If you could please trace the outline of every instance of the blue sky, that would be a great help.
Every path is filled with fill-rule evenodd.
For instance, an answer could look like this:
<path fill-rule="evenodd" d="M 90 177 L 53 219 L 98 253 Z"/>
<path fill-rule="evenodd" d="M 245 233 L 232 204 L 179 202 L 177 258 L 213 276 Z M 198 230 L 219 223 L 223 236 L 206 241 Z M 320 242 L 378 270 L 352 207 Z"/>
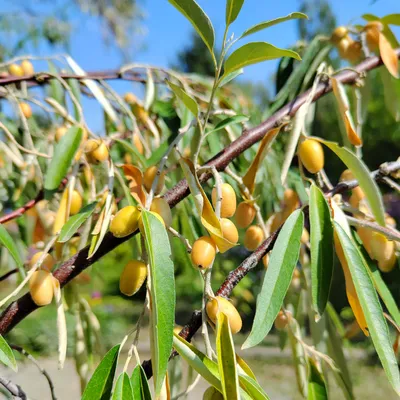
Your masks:
<path fill-rule="evenodd" d="M 134 45 L 139 51 L 134 52 L 134 61 L 167 67 L 175 60 L 176 53 L 190 41 L 191 25 L 167 0 L 140 0 L 146 15 L 144 26 L 147 32 L 143 37 L 139 37 Z M 117 68 L 121 65 L 120 53 L 111 47 L 107 47 L 102 41 L 99 24 L 95 18 L 86 18 L 78 16 L 72 20 L 74 25 L 71 40 L 70 54 L 87 71 L 93 70 Z M 237 35 L 250 26 L 258 22 L 289 14 L 294 11 L 298 11 L 300 6 L 300 0 L 246 0 L 237 21 L 231 26 L 231 31 Z M 365 13 L 373 13 L 381 16 L 391 13 L 400 12 L 399 0 L 332 0 L 331 3 L 339 24 L 346 24 L 350 22 L 361 22 L 360 16 Z M 297 41 L 297 31 L 296 22 L 290 21 L 250 36 L 248 41 L 261 40 L 270 42 L 279 47 L 288 47 Z M 224 27 L 225 11 L 225 0 L 197 0 L 209 16 L 215 28 L 218 43 L 220 42 Z M 268 79 L 275 70 L 277 62 L 273 61 L 245 68 L 244 78 L 263 84 L 268 84 Z M 98 119 L 93 117 L 96 109 L 96 105 L 88 103 L 88 122 L 97 131 L 100 127 Z M 120 93 L 132 89 L 133 85 L 129 83 L 119 83 L 115 86 Z M 31 51 L 43 55 L 49 55 L 53 51 L 46 47 Z M 15 3 L 10 0 L 6 0 L 4 10 L 15 10 Z M 36 2 L 32 0 L 33 9 Z"/>

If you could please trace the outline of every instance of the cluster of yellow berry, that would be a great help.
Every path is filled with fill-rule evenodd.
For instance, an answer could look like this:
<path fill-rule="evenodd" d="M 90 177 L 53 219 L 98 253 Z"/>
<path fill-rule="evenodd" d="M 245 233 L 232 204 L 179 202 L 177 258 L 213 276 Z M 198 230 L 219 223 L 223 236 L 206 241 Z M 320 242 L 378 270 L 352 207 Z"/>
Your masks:
<path fill-rule="evenodd" d="M 349 34 L 349 28 L 342 26 L 335 29 L 331 36 L 331 41 L 336 47 L 341 58 L 350 61 L 352 64 L 357 62 L 363 57 L 362 43 L 358 40 L 354 40 Z M 368 48 L 371 52 L 376 52 L 379 47 L 379 36 L 383 29 L 382 23 L 378 21 L 371 21 L 366 24 L 358 35 L 365 35 L 365 41 Z"/>
<path fill-rule="evenodd" d="M 371 259 L 376 260 L 379 268 L 383 272 L 388 272 L 392 271 L 396 264 L 397 259 L 396 254 L 396 247 L 395 242 L 390 240 L 384 235 L 368 228 L 359 226 L 357 229 L 357 233 L 363 244 Z M 350 205 L 356 210 L 362 211 L 359 213 L 354 213 L 355 217 L 361 219 L 366 219 L 373 222 L 372 213 L 366 201 L 365 194 L 360 187 L 357 187 L 352 189 L 349 201 Z M 354 176 L 350 170 L 346 170 L 341 174 L 340 181 L 346 181 L 355 179 Z M 386 224 L 390 227 L 396 228 L 396 221 L 388 214 L 386 214 Z"/>

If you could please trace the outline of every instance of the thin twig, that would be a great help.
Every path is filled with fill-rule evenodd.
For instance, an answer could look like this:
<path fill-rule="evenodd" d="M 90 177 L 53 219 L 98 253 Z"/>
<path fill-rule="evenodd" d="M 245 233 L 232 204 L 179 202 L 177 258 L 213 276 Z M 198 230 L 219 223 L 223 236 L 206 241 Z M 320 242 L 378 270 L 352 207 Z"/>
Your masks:
<path fill-rule="evenodd" d="M 374 222 L 368 221 L 369 220 L 358 219 L 350 216 L 346 216 L 346 218 L 350 225 L 353 226 L 359 227 L 368 228 L 374 231 L 379 232 L 386 236 L 388 239 L 400 242 L 400 232 L 394 229 L 390 228 L 384 227 Z"/>
<path fill-rule="evenodd" d="M 27 397 L 26 393 L 22 390 L 20 386 L 5 378 L 1 377 L 0 378 L 0 384 L 12 395 L 14 399 L 19 399 L 23 400 L 27 399 Z"/>
<path fill-rule="evenodd" d="M 50 389 L 52 400 L 57 400 L 57 398 L 55 394 L 55 390 L 54 385 L 49 374 L 47 372 L 33 356 L 24 349 L 22 347 L 15 345 L 10 345 L 11 348 L 19 352 L 36 365 L 36 366 L 39 370 L 44 376 L 48 382 L 49 387 Z"/>
<path fill-rule="evenodd" d="M 189 240 L 187 239 L 172 227 L 167 227 L 168 231 L 174 236 L 178 238 L 184 245 L 186 249 L 189 254 L 192 252 L 192 247 L 190 244 Z"/>
<path fill-rule="evenodd" d="M 9 271 L 3 275 L 1 276 L 0 277 L 0 282 L 5 280 L 6 279 L 10 276 L 18 272 L 20 270 L 16 269 L 12 269 L 14 270 Z"/>

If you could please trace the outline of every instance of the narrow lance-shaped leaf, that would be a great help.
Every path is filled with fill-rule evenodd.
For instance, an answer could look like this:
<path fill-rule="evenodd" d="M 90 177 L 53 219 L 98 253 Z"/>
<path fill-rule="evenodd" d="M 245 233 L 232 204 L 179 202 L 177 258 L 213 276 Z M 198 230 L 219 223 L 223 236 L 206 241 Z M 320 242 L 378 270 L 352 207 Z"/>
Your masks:
<path fill-rule="evenodd" d="M 64 106 L 65 106 L 65 98 L 64 93 L 65 95 L 64 89 L 62 85 L 58 79 L 51 79 L 50 82 L 49 91 L 49 95 L 53 98 L 60 104 Z M 59 72 L 58 72 L 57 68 L 52 61 L 49 60 L 48 63 L 49 68 L 49 72 L 54 75 L 58 75 Z"/>
<path fill-rule="evenodd" d="M 246 30 L 240 37 L 241 38 L 257 32 L 275 25 L 289 20 L 298 19 L 308 19 L 307 15 L 303 13 L 299 12 L 296 12 L 289 14 L 286 16 L 262 22 L 255 25 Z"/>
<path fill-rule="evenodd" d="M 221 87 L 227 84 L 240 75 L 243 74 L 243 69 L 239 69 L 228 74 L 225 74 L 224 76 L 219 82 L 218 86 Z"/>
<path fill-rule="evenodd" d="M 215 37 L 213 27 L 211 22 L 209 18 L 196 1 L 192 0 L 168 0 L 171 4 L 187 18 L 200 36 L 206 45 L 212 55 L 214 56 L 213 50 Z"/>
<path fill-rule="evenodd" d="M 341 227 L 341 226 L 334 221 L 334 226 L 344 252 L 363 311 L 367 322 L 369 333 L 387 376 L 394 390 L 400 396 L 400 373 L 396 358 L 392 346 L 388 327 L 376 292 L 369 274 L 357 247 L 352 240 Z"/>
<path fill-rule="evenodd" d="M 92 202 L 80 210 L 79 213 L 69 218 L 66 224 L 62 228 L 59 236 L 58 241 L 62 243 L 66 242 L 77 232 L 80 227 L 92 214 L 98 202 Z"/>
<path fill-rule="evenodd" d="M 152 334 L 151 346 L 152 354 L 152 360 L 156 397 L 160 394 L 163 382 L 167 371 L 168 361 L 172 348 L 173 331 L 175 316 L 175 292 L 174 267 L 171 257 L 171 250 L 168 235 L 162 223 L 153 215 L 143 209 L 141 216 L 143 223 L 147 255 L 149 260 L 151 309 L 150 314 Z"/>
<path fill-rule="evenodd" d="M 131 378 L 130 378 L 133 391 L 133 396 L 134 400 L 152 400 L 152 398 L 147 378 L 145 373 L 141 365 L 137 365 L 133 371 Z"/>
<path fill-rule="evenodd" d="M 110 399 L 115 372 L 118 358 L 118 354 L 120 345 L 116 345 L 106 354 L 96 369 L 87 385 L 82 397 L 82 400 L 103 400 Z"/>
<path fill-rule="evenodd" d="M 284 125 L 282 125 L 267 132 L 267 133 L 262 140 L 257 151 L 256 155 L 253 160 L 249 168 L 243 177 L 243 182 L 245 186 L 249 189 L 250 193 L 253 193 L 255 188 L 256 174 L 261 163 L 265 157 L 274 140 Z"/>
<path fill-rule="evenodd" d="M 239 14 L 244 2 L 244 0 L 227 0 L 226 3 L 226 18 L 225 18 L 227 27 L 230 24 L 235 21 Z"/>
<path fill-rule="evenodd" d="M 264 276 L 262 287 L 257 299 L 256 311 L 251 332 L 242 347 L 242 349 L 250 348 L 260 343 L 269 332 L 280 309 L 290 284 L 292 278 L 293 272 L 298 260 L 300 248 L 300 241 L 303 229 L 303 222 L 304 218 L 301 210 L 295 210 L 289 217 L 284 224 L 275 244 L 271 255 L 267 271 Z"/>
<path fill-rule="evenodd" d="M 310 201 L 309 205 L 310 223 L 311 262 L 312 298 L 314 308 L 321 316 L 324 312 L 329 296 L 333 273 L 333 229 L 331 219 L 330 210 L 323 194 L 319 188 L 313 184 L 310 190 Z"/>
<path fill-rule="evenodd" d="M 295 52 L 291 50 L 278 48 L 267 42 L 253 42 L 246 44 L 233 52 L 224 63 L 224 76 L 234 71 L 244 67 L 250 65 L 264 61 L 275 59 L 287 56 L 300 60 L 300 56 Z"/>
<path fill-rule="evenodd" d="M 16 361 L 12 350 L 1 334 L 0 337 L 0 361 L 7 366 L 11 368 L 16 372 L 18 370 Z"/>
<path fill-rule="evenodd" d="M 309 368 L 308 391 L 308 400 L 327 400 L 328 398 L 327 390 L 325 381 L 322 372 L 320 372 L 314 360 L 309 358 Z"/>
<path fill-rule="evenodd" d="M 397 326 L 400 327 L 400 312 L 395 300 L 393 296 L 382 277 L 380 272 L 375 262 L 371 260 L 366 251 L 364 247 L 360 245 L 359 248 L 360 252 L 362 255 L 365 263 L 368 267 L 371 274 L 371 278 L 377 291 L 379 295 Z"/>
<path fill-rule="evenodd" d="M 244 115 L 235 115 L 226 118 L 218 123 L 217 124 L 213 129 L 207 132 L 207 135 L 214 133 L 230 125 L 235 124 L 241 123 L 246 121 L 250 118 Z"/>
<path fill-rule="evenodd" d="M 359 183 L 359 185 L 364 192 L 375 219 L 380 225 L 385 226 L 385 220 L 382 196 L 376 182 L 373 180 L 367 167 L 354 153 L 347 149 L 339 146 L 337 143 L 323 140 L 318 138 L 313 139 L 318 140 L 332 150 L 352 172 Z"/>
<path fill-rule="evenodd" d="M 340 115 L 344 125 L 346 132 L 348 138 L 351 144 L 355 146 L 362 146 L 362 141 L 355 130 L 353 120 L 349 110 L 349 104 L 346 92 L 342 84 L 338 82 L 336 78 L 331 78 L 333 92 L 337 101 Z"/>
<path fill-rule="evenodd" d="M 227 316 L 223 313 L 219 311 L 217 318 L 217 324 L 216 345 L 218 360 L 218 366 L 220 375 L 224 398 L 234 400 L 240 398 L 239 393 L 239 389 L 238 376 L 236 364 L 236 359 L 233 340 Z"/>
<path fill-rule="evenodd" d="M 54 151 L 54 153 L 46 173 L 44 187 L 46 191 L 51 193 L 57 190 L 62 180 L 66 175 L 74 158 L 75 154 L 78 149 L 82 139 L 82 129 L 78 127 L 71 127 L 56 145 Z"/>
<path fill-rule="evenodd" d="M 14 241 L 6 229 L 3 224 L 0 224 L 0 243 L 8 250 L 18 266 L 22 267 L 23 263 L 18 249 Z"/>
<path fill-rule="evenodd" d="M 214 361 L 210 359 L 204 354 L 198 350 L 191 344 L 186 341 L 178 335 L 174 334 L 173 341 L 173 345 L 175 349 L 184 360 L 211 385 L 221 392 L 222 392 L 222 388 L 219 375 L 218 366 Z"/>
<path fill-rule="evenodd" d="M 197 116 L 199 111 L 198 106 L 195 100 L 189 95 L 180 87 L 167 80 L 166 82 L 173 92 L 194 115 Z"/>
<path fill-rule="evenodd" d="M 127 374 L 125 372 L 120 374 L 116 382 L 113 395 L 111 400 L 136 400 L 133 396 L 133 392 L 130 380 Z"/>

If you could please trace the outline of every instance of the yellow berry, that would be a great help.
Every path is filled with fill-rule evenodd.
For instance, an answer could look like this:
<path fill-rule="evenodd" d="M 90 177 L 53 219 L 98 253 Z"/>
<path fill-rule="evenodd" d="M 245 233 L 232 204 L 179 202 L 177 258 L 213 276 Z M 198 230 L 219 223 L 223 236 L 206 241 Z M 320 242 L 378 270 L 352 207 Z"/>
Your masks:
<path fill-rule="evenodd" d="M 253 205 L 245 202 L 241 202 L 238 206 L 235 213 L 236 223 L 239 228 L 245 228 L 249 226 L 253 221 L 255 217 L 256 213 L 256 211 Z"/>
<path fill-rule="evenodd" d="M 357 229 L 357 233 L 360 238 L 362 242 L 364 247 L 372 259 L 371 245 L 371 242 L 373 231 L 367 228 L 363 227 L 358 227 Z"/>
<path fill-rule="evenodd" d="M 333 43 L 337 43 L 342 39 L 348 35 L 348 30 L 347 28 L 343 26 L 338 26 L 333 32 L 331 36 L 331 40 Z"/>
<path fill-rule="evenodd" d="M 145 172 L 144 171 L 143 179 L 144 185 L 147 192 L 150 192 L 152 185 L 158 170 L 157 166 L 152 166 L 148 168 L 147 168 Z M 160 193 L 162 190 L 164 186 L 165 182 L 165 174 L 164 172 L 160 174 L 155 192 L 156 195 Z"/>
<path fill-rule="evenodd" d="M 268 267 L 269 259 L 269 254 L 266 254 L 262 259 L 262 260 L 264 267 L 265 271 Z"/>
<path fill-rule="evenodd" d="M 239 239 L 239 236 L 238 231 L 236 227 L 233 222 L 228 219 L 224 218 L 223 217 L 220 221 L 222 233 L 223 237 L 227 240 L 232 243 L 237 243 Z"/>
<path fill-rule="evenodd" d="M 322 146 L 318 141 L 311 139 L 307 139 L 300 143 L 298 151 L 299 156 L 302 163 L 307 170 L 311 173 L 316 173 L 320 171 L 324 166 L 324 152 Z"/>
<path fill-rule="evenodd" d="M 85 147 L 85 151 L 87 159 L 89 163 L 96 164 L 104 161 L 108 159 L 109 155 L 109 152 L 107 147 L 105 143 L 101 140 L 93 139 L 91 139 L 86 142 Z"/>
<path fill-rule="evenodd" d="M 8 67 L 9 71 L 10 74 L 14 76 L 20 77 L 24 76 L 24 72 L 21 66 L 17 64 L 13 63 L 15 64 L 12 64 Z"/>
<path fill-rule="evenodd" d="M 277 330 L 281 330 L 285 329 L 291 318 L 291 316 L 292 316 L 290 311 L 285 311 L 285 313 L 281 310 L 276 317 L 274 325 Z"/>
<path fill-rule="evenodd" d="M 207 236 L 203 236 L 196 240 L 193 245 L 191 255 L 191 260 L 195 266 L 201 269 L 207 269 L 212 263 L 215 257 L 216 253 L 216 246 L 214 242 L 211 238 Z"/>
<path fill-rule="evenodd" d="M 27 119 L 31 117 L 32 115 L 32 110 L 29 104 L 22 102 L 18 104 L 23 114 Z"/>
<path fill-rule="evenodd" d="M 147 276 L 147 269 L 146 264 L 140 261 L 133 260 L 129 262 L 125 265 L 124 269 L 120 277 L 120 284 L 119 282 L 120 291 L 127 296 L 132 296 L 140 289 L 144 282 Z"/>
<path fill-rule="evenodd" d="M 203 400 L 223 400 L 224 398 L 222 394 L 216 389 L 212 386 L 211 386 L 204 392 L 203 396 Z"/>
<path fill-rule="evenodd" d="M 43 261 L 40 266 L 40 269 L 51 271 L 54 266 L 55 262 L 54 258 L 49 254 L 46 254 L 46 255 Z M 29 266 L 32 268 L 37 263 L 39 259 L 44 253 L 41 250 L 33 255 L 29 262 Z"/>
<path fill-rule="evenodd" d="M 113 219 L 110 225 L 110 231 L 115 237 L 120 238 L 127 236 L 137 230 L 138 226 L 138 222 L 141 212 L 134 206 L 127 206 L 118 211 Z"/>
<path fill-rule="evenodd" d="M 344 59 L 348 60 L 349 61 L 354 64 L 355 63 L 356 63 L 361 59 L 363 54 L 362 50 L 362 46 L 361 42 L 357 41 L 352 41 L 347 48 Z"/>
<path fill-rule="evenodd" d="M 282 212 L 278 212 L 273 215 L 270 227 L 270 232 L 274 232 L 283 224 L 285 220 L 284 220 Z"/>
<path fill-rule="evenodd" d="M 264 238 L 264 236 L 262 228 L 258 226 L 254 225 L 249 227 L 246 231 L 244 239 L 244 245 L 248 251 L 254 251 L 262 242 Z"/>
<path fill-rule="evenodd" d="M 33 273 L 29 281 L 29 286 L 30 294 L 32 298 L 36 305 L 40 306 L 44 306 L 50 304 L 52 300 L 54 291 L 53 286 L 53 276 L 49 271 L 45 270 L 38 270 Z"/>
<path fill-rule="evenodd" d="M 34 68 L 32 64 L 29 60 L 23 60 L 21 63 L 21 67 L 24 73 L 24 75 L 33 75 L 34 73 Z"/>
<path fill-rule="evenodd" d="M 233 304 L 223 297 L 218 296 L 207 302 L 206 309 L 207 314 L 211 321 L 216 324 L 217 320 L 217 316 L 218 312 L 222 312 L 227 316 L 232 334 L 235 334 L 241 330 L 242 326 L 242 321 L 240 316 L 237 310 Z"/>
<path fill-rule="evenodd" d="M 282 217 L 284 221 L 289 217 L 291 213 L 297 209 L 300 205 L 299 197 L 295 191 L 291 189 L 286 189 L 284 193 L 283 202 L 284 206 L 283 207 L 282 213 Z"/>
<path fill-rule="evenodd" d="M 65 135 L 68 130 L 68 128 L 64 125 L 59 127 L 58 127 L 55 132 L 55 138 L 56 142 L 59 142 L 64 135 Z"/>
<path fill-rule="evenodd" d="M 228 218 L 233 216 L 236 210 L 236 195 L 234 190 L 231 185 L 225 183 L 221 185 L 222 198 L 221 203 L 221 218 Z M 217 202 L 217 191 L 215 186 L 212 191 L 212 202 L 215 209 Z"/>
<path fill-rule="evenodd" d="M 167 201 L 160 197 L 156 197 L 158 198 L 154 198 L 150 207 L 150 210 L 153 211 L 161 216 L 166 226 L 168 227 L 172 225 L 172 215 L 170 207 Z"/>
<path fill-rule="evenodd" d="M 139 225 L 139 229 L 143 236 L 144 235 L 145 235 L 143 222 L 142 217 L 142 213 L 141 216 L 140 215 L 138 223 Z M 149 212 L 154 216 L 165 226 L 165 223 L 161 215 L 156 212 L 152 211 Z"/>
<path fill-rule="evenodd" d="M 389 240 L 386 236 L 378 232 L 372 232 L 371 241 L 371 250 L 372 258 L 378 262 L 378 266 L 382 272 L 390 272 L 394 267 L 396 263 L 395 246 L 394 242 Z"/>
<path fill-rule="evenodd" d="M 347 169 L 345 170 L 344 170 L 340 176 L 339 181 L 340 182 L 346 181 L 350 181 L 355 179 L 354 175 L 351 170 Z"/>
<path fill-rule="evenodd" d="M 343 38 L 336 44 L 337 48 L 340 58 L 345 59 L 347 59 L 348 51 L 349 47 L 354 43 L 354 41 L 351 37 L 347 36 Z"/>
<path fill-rule="evenodd" d="M 144 152 L 144 148 L 142 142 L 137 134 L 133 134 L 133 143 L 134 145 L 137 149 L 140 154 L 143 154 Z"/>
<path fill-rule="evenodd" d="M 136 97 L 133 93 L 129 92 L 127 92 L 124 96 L 124 100 L 129 104 L 133 104 L 137 102 L 137 98 Z"/>
<path fill-rule="evenodd" d="M 82 197 L 78 191 L 77 190 L 73 190 L 70 201 L 70 215 L 74 215 L 78 213 L 80 210 L 82 206 Z"/>

